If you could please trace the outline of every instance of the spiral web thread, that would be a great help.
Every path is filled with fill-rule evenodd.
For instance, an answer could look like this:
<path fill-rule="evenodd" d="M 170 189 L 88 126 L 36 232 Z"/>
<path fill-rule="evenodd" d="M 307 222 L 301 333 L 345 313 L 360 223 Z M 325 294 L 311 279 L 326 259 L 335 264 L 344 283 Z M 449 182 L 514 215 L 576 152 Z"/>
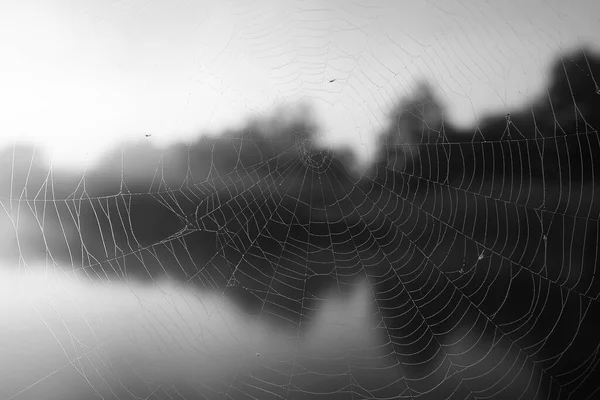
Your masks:
<path fill-rule="evenodd" d="M 63 369 L 73 367 L 100 398 L 304 398 L 309 397 L 380 398 L 594 398 L 599 342 L 595 334 L 599 287 L 595 277 L 598 261 L 599 211 L 595 188 L 599 142 L 593 106 L 597 105 L 596 58 L 586 52 L 564 56 L 557 64 L 564 72 L 554 93 L 568 93 L 570 97 L 544 97 L 520 111 L 483 121 L 467 135 L 440 116 L 426 92 L 405 90 L 417 100 L 398 107 L 391 92 L 407 83 L 398 78 L 399 66 L 379 60 L 378 49 L 413 60 L 435 77 L 444 56 L 424 43 L 401 46 L 395 38 L 409 32 L 371 34 L 384 5 L 360 6 L 343 16 L 302 3 L 286 14 L 290 24 L 271 24 L 269 12 L 238 8 L 240 27 L 230 48 L 250 48 L 253 57 L 271 67 L 273 80 L 282 82 L 272 90 L 285 99 L 312 98 L 365 112 L 354 121 L 359 132 L 370 122 L 384 131 L 384 144 L 372 171 L 358 178 L 349 171 L 339 152 L 322 149 L 314 140 L 316 129 L 301 118 L 257 124 L 159 152 L 143 144 L 113 154 L 97 169 L 66 178 L 39 163 L 35 154 L 14 145 L 3 172 L 2 212 L 16 239 L 14 247 L 3 249 L 6 257 L 27 271 L 28 257 L 110 286 L 141 281 L 160 287 L 164 281 L 191 285 L 201 293 L 214 293 L 228 305 L 211 316 L 228 315 L 230 305 L 242 313 L 225 324 L 239 327 L 255 317 L 296 350 L 285 354 L 249 343 L 250 330 L 227 328 L 246 356 L 230 365 L 219 344 L 174 300 L 165 301 L 181 319 L 170 328 L 161 325 L 157 310 L 145 313 L 138 328 L 149 335 L 168 336 L 166 347 L 174 352 L 184 341 L 227 371 L 204 379 L 202 370 L 185 371 L 199 380 L 154 382 L 132 366 L 127 379 L 117 372 L 121 357 L 105 349 L 122 339 L 116 332 L 84 344 L 73 332 L 63 341 L 53 332 L 70 328 L 58 313 L 59 329 L 45 321 L 69 362 L 43 378 L 46 382 Z M 325 303 L 324 286 L 338 295 L 349 295 L 360 282 L 367 282 L 372 315 L 368 329 L 377 340 L 369 347 L 311 354 L 303 349 L 303 341 Z M 349 54 L 335 40 L 335 32 L 346 29 L 358 32 L 373 44 Z M 383 119 L 359 101 L 367 95 L 387 111 Z M 202 67 L 201 76 L 218 80 L 219 64 Z M 499 54 L 478 56 L 500 69 Z M 472 2 L 470 22 L 486 17 Z M 352 58 L 352 68 L 342 69 L 335 61 Z M 134 390 L 128 377 L 137 376 L 143 384 Z M 326 63 L 310 60 L 316 53 L 326 54 Z M 484 83 L 487 77 L 464 71 Z M 245 101 L 236 92 L 231 101 Z M 207 335 L 186 335 L 199 330 Z"/>

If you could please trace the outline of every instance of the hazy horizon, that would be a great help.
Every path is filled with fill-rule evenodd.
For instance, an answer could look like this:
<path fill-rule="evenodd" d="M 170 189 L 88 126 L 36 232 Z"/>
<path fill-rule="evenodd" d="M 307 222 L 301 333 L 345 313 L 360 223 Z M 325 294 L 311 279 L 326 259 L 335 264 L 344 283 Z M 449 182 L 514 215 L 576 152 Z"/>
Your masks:
<path fill-rule="evenodd" d="M 590 16 L 600 14 L 599 6 L 587 0 L 576 1 L 581 5 L 535 1 L 490 3 L 427 3 L 376 1 L 367 5 L 318 1 L 315 11 L 307 4 L 297 8 L 290 1 L 248 5 L 234 2 L 153 1 L 143 6 L 134 3 L 54 0 L 3 3 L 0 19 L 0 59 L 2 64 L 0 105 L 5 111 L 0 119 L 0 146 L 10 145 L 14 140 L 32 142 L 56 155 L 54 165 L 83 165 L 124 140 L 144 139 L 162 145 L 190 139 L 203 132 L 217 132 L 240 125 L 250 116 L 260 116 L 278 107 L 304 101 L 314 108 L 320 127 L 330 143 L 352 147 L 363 160 L 369 156 L 386 115 L 400 97 L 410 97 L 418 80 L 429 80 L 447 106 L 446 120 L 463 126 L 492 111 L 513 110 L 537 97 L 546 82 L 544 75 L 554 56 L 582 44 L 593 44 L 600 30 Z"/>

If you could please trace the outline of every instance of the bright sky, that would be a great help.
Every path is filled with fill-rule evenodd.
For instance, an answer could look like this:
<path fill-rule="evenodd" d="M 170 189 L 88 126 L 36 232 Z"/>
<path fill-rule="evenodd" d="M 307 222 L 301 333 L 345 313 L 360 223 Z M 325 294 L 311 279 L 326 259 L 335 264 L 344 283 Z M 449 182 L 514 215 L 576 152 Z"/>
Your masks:
<path fill-rule="evenodd" d="M 600 37 L 600 3 L 592 0 L 519 0 L 487 2 L 479 0 L 410 1 L 388 0 L 319 0 L 299 2 L 285 0 L 229 1 L 159 0 L 144 1 L 42 0 L 37 1 L 9 0 L 0 4 L 0 147 L 16 140 L 34 142 L 55 153 L 55 164 L 69 165 L 91 163 L 98 154 L 125 139 L 136 140 L 152 133 L 150 140 L 163 144 L 191 137 L 207 129 L 216 132 L 224 127 L 239 125 L 248 114 L 269 112 L 276 104 L 305 100 L 313 105 L 329 138 L 336 143 L 367 144 L 385 123 L 385 115 L 397 97 L 410 94 L 415 78 L 423 76 L 436 82 L 439 93 L 449 106 L 450 119 L 467 124 L 482 112 L 499 107 L 517 107 L 539 92 L 544 82 L 543 72 L 556 51 Z"/>

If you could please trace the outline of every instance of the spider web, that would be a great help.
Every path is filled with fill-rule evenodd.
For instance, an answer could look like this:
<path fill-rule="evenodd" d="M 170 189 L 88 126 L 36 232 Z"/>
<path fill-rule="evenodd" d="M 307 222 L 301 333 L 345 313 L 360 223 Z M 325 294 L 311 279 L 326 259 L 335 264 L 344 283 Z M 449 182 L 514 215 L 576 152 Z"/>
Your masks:
<path fill-rule="evenodd" d="M 264 97 L 295 105 L 312 101 L 344 115 L 363 147 L 375 149 L 364 164 L 354 154 L 327 141 L 328 126 L 306 106 L 287 107 L 253 117 L 240 128 L 159 149 L 147 137 L 119 148 L 82 173 L 62 171 L 43 161 L 38 149 L 15 144 L 2 155 L 2 231 L 8 240 L 0 246 L 3 263 L 18 266 L 19 277 L 39 274 L 57 276 L 56 286 L 34 287 L 40 298 L 5 299 L 18 310 L 20 300 L 32 306 L 36 316 L 22 324 L 41 324 L 48 344 L 58 345 L 58 356 L 31 353 L 51 365 L 30 381 L 16 379 L 3 394 L 10 399 L 47 398 L 66 371 L 75 371 L 76 379 L 69 380 L 68 396 L 105 399 L 288 398 L 592 398 L 596 391 L 599 340 L 597 336 L 599 208 L 596 191 L 600 145 L 598 127 L 600 56 L 591 49 L 560 50 L 546 70 L 538 60 L 536 73 L 547 78 L 546 88 L 518 107 L 485 116 L 469 127 L 450 120 L 439 94 L 460 89 L 459 79 L 446 76 L 443 62 L 451 52 L 465 59 L 468 40 L 459 38 L 441 54 L 432 46 L 412 39 L 401 46 L 399 37 L 411 38 L 410 28 L 373 29 L 382 23 L 387 5 L 354 5 L 342 13 L 305 2 L 287 10 L 246 5 L 230 10 L 238 19 L 232 39 L 198 75 L 226 86 L 233 103 L 246 101 L 234 88 L 244 77 L 224 83 L 218 73 L 234 53 L 252 57 L 270 72 L 277 85 Z M 492 34 L 484 30 L 499 51 L 476 57 L 504 80 L 510 78 L 501 68 L 524 56 L 509 56 L 500 32 Z M 399 75 L 407 59 L 428 78 L 419 84 L 405 81 Z M 428 6 L 432 21 L 443 16 L 459 27 L 464 17 Z M 486 86 L 492 78 L 465 65 L 462 76 Z M 44 347 L 23 328 L 5 335 L 17 335 L 26 348 Z M 473 2 L 469 21 L 479 24 L 488 17 Z M 381 134 L 370 143 L 366 133 L 375 127 Z M 336 40 L 339 31 L 359 36 Z M 431 29 L 432 43 L 445 32 Z M 428 84 L 446 79 L 445 86 Z"/>

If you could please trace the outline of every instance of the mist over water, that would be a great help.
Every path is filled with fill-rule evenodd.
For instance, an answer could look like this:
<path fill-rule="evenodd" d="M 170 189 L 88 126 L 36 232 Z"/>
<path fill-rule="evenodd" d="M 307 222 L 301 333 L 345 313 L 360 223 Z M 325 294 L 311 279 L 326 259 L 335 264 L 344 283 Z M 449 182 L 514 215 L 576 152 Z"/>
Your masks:
<path fill-rule="evenodd" d="M 95 392 L 107 398 L 132 398 L 136 395 L 145 398 L 154 390 L 158 398 L 167 398 L 166 393 L 193 388 L 206 394 L 232 391 L 231 384 L 244 386 L 234 380 L 245 374 L 275 376 L 292 368 L 300 368 L 304 364 L 316 364 L 324 374 L 347 370 L 354 362 L 351 357 L 380 352 L 375 336 L 368 330 L 370 294 L 368 285 L 357 285 L 351 298 L 341 299 L 332 296 L 322 304 L 309 333 L 298 341 L 297 332 L 272 332 L 269 328 L 239 313 L 218 296 L 192 292 L 170 281 L 161 281 L 152 286 L 135 284 L 92 285 L 76 281 L 74 275 L 56 271 L 14 273 L 2 270 L 2 307 L 0 313 L 5 328 L 2 332 L 3 358 L 0 367 L 4 383 L 1 389 L 2 398 L 27 399 L 39 398 L 52 399 L 92 398 Z M 331 385 L 323 374 L 321 388 Z"/>
<path fill-rule="evenodd" d="M 3 344 L 3 357 L 0 369 L 3 379 L 0 395 L 7 399 L 69 399 L 98 398 L 112 399 L 157 398 L 215 398 L 228 393 L 233 397 L 250 390 L 262 380 L 285 383 L 292 370 L 297 374 L 290 381 L 296 387 L 287 392 L 288 398 L 303 398 L 305 392 L 330 393 L 333 397 L 346 398 L 352 386 L 354 391 L 374 390 L 393 381 L 394 371 L 382 367 L 377 360 L 385 352 L 372 327 L 370 305 L 373 300 L 368 284 L 356 285 L 350 298 L 329 297 L 323 303 L 309 332 L 299 340 L 293 331 L 275 333 L 267 327 L 235 311 L 220 297 L 191 292 L 168 281 L 157 282 L 153 287 L 134 284 L 90 285 L 76 281 L 73 275 L 47 270 L 46 274 L 1 272 L 2 304 L 0 314 L 5 328 L 0 335 Z M 479 378 L 479 385 L 511 372 L 511 356 L 500 362 L 481 361 L 480 372 L 492 369 L 492 377 Z M 457 353 L 464 362 L 477 358 L 469 348 L 457 343 L 449 350 Z M 520 392 L 527 384 L 523 376 L 505 396 Z M 393 386 L 377 393 L 393 395 L 398 388 Z M 499 355 L 505 351 L 502 344 L 490 350 Z M 312 372 L 303 378 L 304 369 Z M 468 340 L 476 345 L 477 337 Z"/>

